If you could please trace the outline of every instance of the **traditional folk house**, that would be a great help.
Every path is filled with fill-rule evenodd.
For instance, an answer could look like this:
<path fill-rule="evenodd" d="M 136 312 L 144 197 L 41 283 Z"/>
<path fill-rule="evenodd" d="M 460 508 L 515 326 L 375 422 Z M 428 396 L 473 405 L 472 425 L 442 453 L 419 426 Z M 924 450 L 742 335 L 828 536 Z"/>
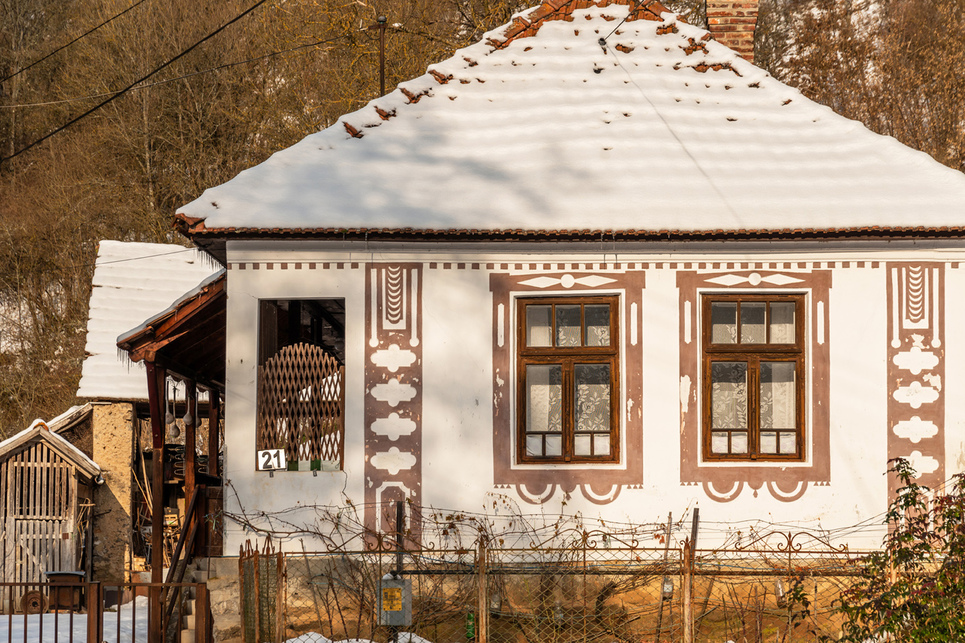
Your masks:
<path fill-rule="evenodd" d="M 888 459 L 910 457 L 924 484 L 938 485 L 965 464 L 965 302 L 955 294 L 965 289 L 965 176 L 808 100 L 652 0 L 547 0 L 420 76 L 203 195 L 177 212 L 180 229 L 227 268 L 225 473 L 236 491 L 225 510 L 251 517 L 285 509 L 286 525 L 312 523 L 315 505 L 362 506 L 367 528 L 388 530 L 386 504 L 403 498 L 412 506 L 481 510 L 496 492 L 545 514 L 581 512 L 614 520 L 650 520 L 698 503 L 706 520 L 760 519 L 832 528 L 879 516 L 889 499 Z M 250 534 L 229 525 L 224 546 L 233 552 Z"/>
<path fill-rule="evenodd" d="M 87 420 L 92 412 L 89 406 L 73 408 L 48 424 L 38 419 L 29 428 L 0 443 L 0 520 L 2 524 L 2 581 L 9 583 L 43 582 L 45 572 L 72 571 L 89 571 L 92 540 L 91 520 L 95 490 L 103 481 L 101 468 L 89 456 L 59 433 Z M 2 610 L 10 605 L 9 600 L 3 600 Z"/>

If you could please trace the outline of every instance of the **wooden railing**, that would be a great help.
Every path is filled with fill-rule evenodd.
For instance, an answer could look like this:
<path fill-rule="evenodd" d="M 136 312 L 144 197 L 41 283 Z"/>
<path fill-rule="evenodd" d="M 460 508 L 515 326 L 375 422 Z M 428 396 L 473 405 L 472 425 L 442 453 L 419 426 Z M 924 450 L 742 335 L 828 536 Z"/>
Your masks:
<path fill-rule="evenodd" d="M 207 588 L 203 583 L 158 584 L 142 583 L 110 584 L 80 581 L 67 583 L 0 583 L 0 641 L 56 641 L 60 643 L 79 643 L 109 640 L 118 643 L 148 643 L 155 634 L 179 628 L 169 615 L 152 616 L 145 596 L 178 593 L 193 590 L 196 594 L 196 643 L 212 643 Z M 117 603 L 104 597 L 116 597 Z"/>
<path fill-rule="evenodd" d="M 185 521 L 171 559 L 163 590 L 152 592 L 152 598 L 158 608 L 163 601 L 164 607 L 163 617 L 165 640 L 174 639 L 180 630 L 181 612 L 177 613 L 177 625 L 173 620 L 176 608 L 183 603 L 183 579 L 188 565 L 192 560 L 200 525 L 204 519 L 202 509 L 204 504 L 198 500 L 206 496 L 206 486 L 201 485 L 194 487 L 185 516 Z M 208 608 L 205 607 L 205 616 Z"/>

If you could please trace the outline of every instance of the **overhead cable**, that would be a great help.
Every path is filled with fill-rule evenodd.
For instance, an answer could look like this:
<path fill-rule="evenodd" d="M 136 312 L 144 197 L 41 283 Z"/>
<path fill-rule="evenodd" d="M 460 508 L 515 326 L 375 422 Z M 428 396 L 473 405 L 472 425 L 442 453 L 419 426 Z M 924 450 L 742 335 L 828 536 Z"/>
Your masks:
<path fill-rule="evenodd" d="M 59 127 L 6 157 L 0 158 L 0 164 L 16 157 L 90 115 L 119 97 L 125 94 L 136 86 L 180 59 L 234 23 L 246 16 L 268 0 L 259 0 L 254 5 L 216 29 L 203 38 L 153 70 L 99 103 L 93 107 Z"/>
<path fill-rule="evenodd" d="M 135 86 L 129 91 L 135 91 L 149 88 L 228 68 L 262 60 L 284 54 L 307 48 L 330 43 L 348 36 L 344 34 L 329 39 L 317 41 L 243 60 L 224 64 L 214 67 L 189 73 L 175 77 Z M 0 105 L 0 109 L 5 108 L 21 108 L 47 106 L 100 98 L 112 95 L 111 91 L 87 96 L 70 98 L 60 100 L 35 103 L 26 103 L 14 105 Z"/>
<path fill-rule="evenodd" d="M 5 77 L 0 79 L 0 83 L 4 82 L 24 72 L 46 60 L 75 43 L 116 19 L 120 17 L 147 1 L 148 0 L 139 0 L 138 2 L 94 27 L 67 43 L 55 49 L 46 55 L 39 59 Z"/>

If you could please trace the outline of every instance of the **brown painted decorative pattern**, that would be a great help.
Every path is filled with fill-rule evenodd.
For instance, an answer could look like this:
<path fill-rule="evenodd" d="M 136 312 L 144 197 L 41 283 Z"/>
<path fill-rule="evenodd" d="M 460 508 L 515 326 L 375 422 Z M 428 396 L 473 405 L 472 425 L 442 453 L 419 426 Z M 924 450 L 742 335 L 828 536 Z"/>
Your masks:
<path fill-rule="evenodd" d="M 945 372 L 944 345 L 944 265 L 940 263 L 896 263 L 887 263 L 888 330 L 887 365 L 888 458 L 904 457 L 908 459 L 920 475 L 917 482 L 934 488 L 945 480 L 945 443 L 944 428 L 945 406 L 944 378 Z M 897 481 L 892 477 L 889 482 L 889 499 L 895 493 Z"/>
<path fill-rule="evenodd" d="M 394 501 L 409 500 L 412 506 L 420 506 L 422 495 L 422 264 L 366 264 L 365 289 L 365 333 L 364 476 L 365 524 L 368 529 L 378 532 L 394 531 Z M 411 521 L 412 538 L 418 543 L 418 521 Z"/>
<path fill-rule="evenodd" d="M 642 386 L 643 292 L 646 277 L 643 272 L 620 270 L 571 271 L 565 269 L 542 272 L 498 272 L 490 275 L 490 288 L 493 294 L 493 425 L 494 485 L 500 489 L 515 489 L 521 499 L 527 503 L 540 504 L 548 501 L 558 493 L 571 494 L 578 488 L 586 499 L 597 504 L 608 504 L 617 498 L 624 488 L 642 488 Z M 515 320 L 514 295 L 593 295 L 617 292 L 621 300 L 621 337 L 625 377 L 618 414 L 622 421 L 624 448 L 619 465 L 604 465 L 587 463 L 520 465 L 515 460 L 513 446 L 514 336 Z M 607 266 L 607 264 L 495 264 L 507 270 L 522 270 L 523 266 L 552 267 L 576 265 L 583 266 Z"/>
<path fill-rule="evenodd" d="M 830 271 L 803 269 L 797 264 L 769 264 L 789 267 L 770 270 L 728 268 L 748 264 L 710 264 L 721 268 L 678 272 L 680 335 L 680 389 L 681 483 L 685 485 L 701 485 L 708 497 L 721 503 L 735 500 L 749 486 L 755 497 L 763 486 L 779 501 L 790 502 L 802 497 L 809 484 L 823 485 L 830 483 L 829 403 L 829 317 L 828 302 L 831 280 Z M 698 316 L 701 292 L 763 292 L 800 292 L 809 294 L 807 313 L 810 351 L 806 363 L 810 402 L 805 411 L 807 430 L 804 447 L 804 462 L 791 464 L 770 462 L 741 465 L 701 462 L 701 398 L 698 390 L 701 379 L 701 336 Z"/>

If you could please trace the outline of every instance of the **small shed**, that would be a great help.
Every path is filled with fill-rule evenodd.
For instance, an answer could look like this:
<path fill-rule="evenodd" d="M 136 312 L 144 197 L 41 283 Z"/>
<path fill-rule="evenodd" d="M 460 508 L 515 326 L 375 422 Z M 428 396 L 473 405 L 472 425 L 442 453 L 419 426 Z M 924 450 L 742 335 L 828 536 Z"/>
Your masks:
<path fill-rule="evenodd" d="M 0 443 L 0 523 L 3 527 L 0 536 L 3 554 L 0 572 L 1 581 L 21 583 L 42 581 L 46 571 L 78 571 L 86 568 L 84 552 L 89 551 L 93 488 L 102 482 L 101 469 L 94 461 L 41 420 L 36 420 L 29 428 Z"/>

